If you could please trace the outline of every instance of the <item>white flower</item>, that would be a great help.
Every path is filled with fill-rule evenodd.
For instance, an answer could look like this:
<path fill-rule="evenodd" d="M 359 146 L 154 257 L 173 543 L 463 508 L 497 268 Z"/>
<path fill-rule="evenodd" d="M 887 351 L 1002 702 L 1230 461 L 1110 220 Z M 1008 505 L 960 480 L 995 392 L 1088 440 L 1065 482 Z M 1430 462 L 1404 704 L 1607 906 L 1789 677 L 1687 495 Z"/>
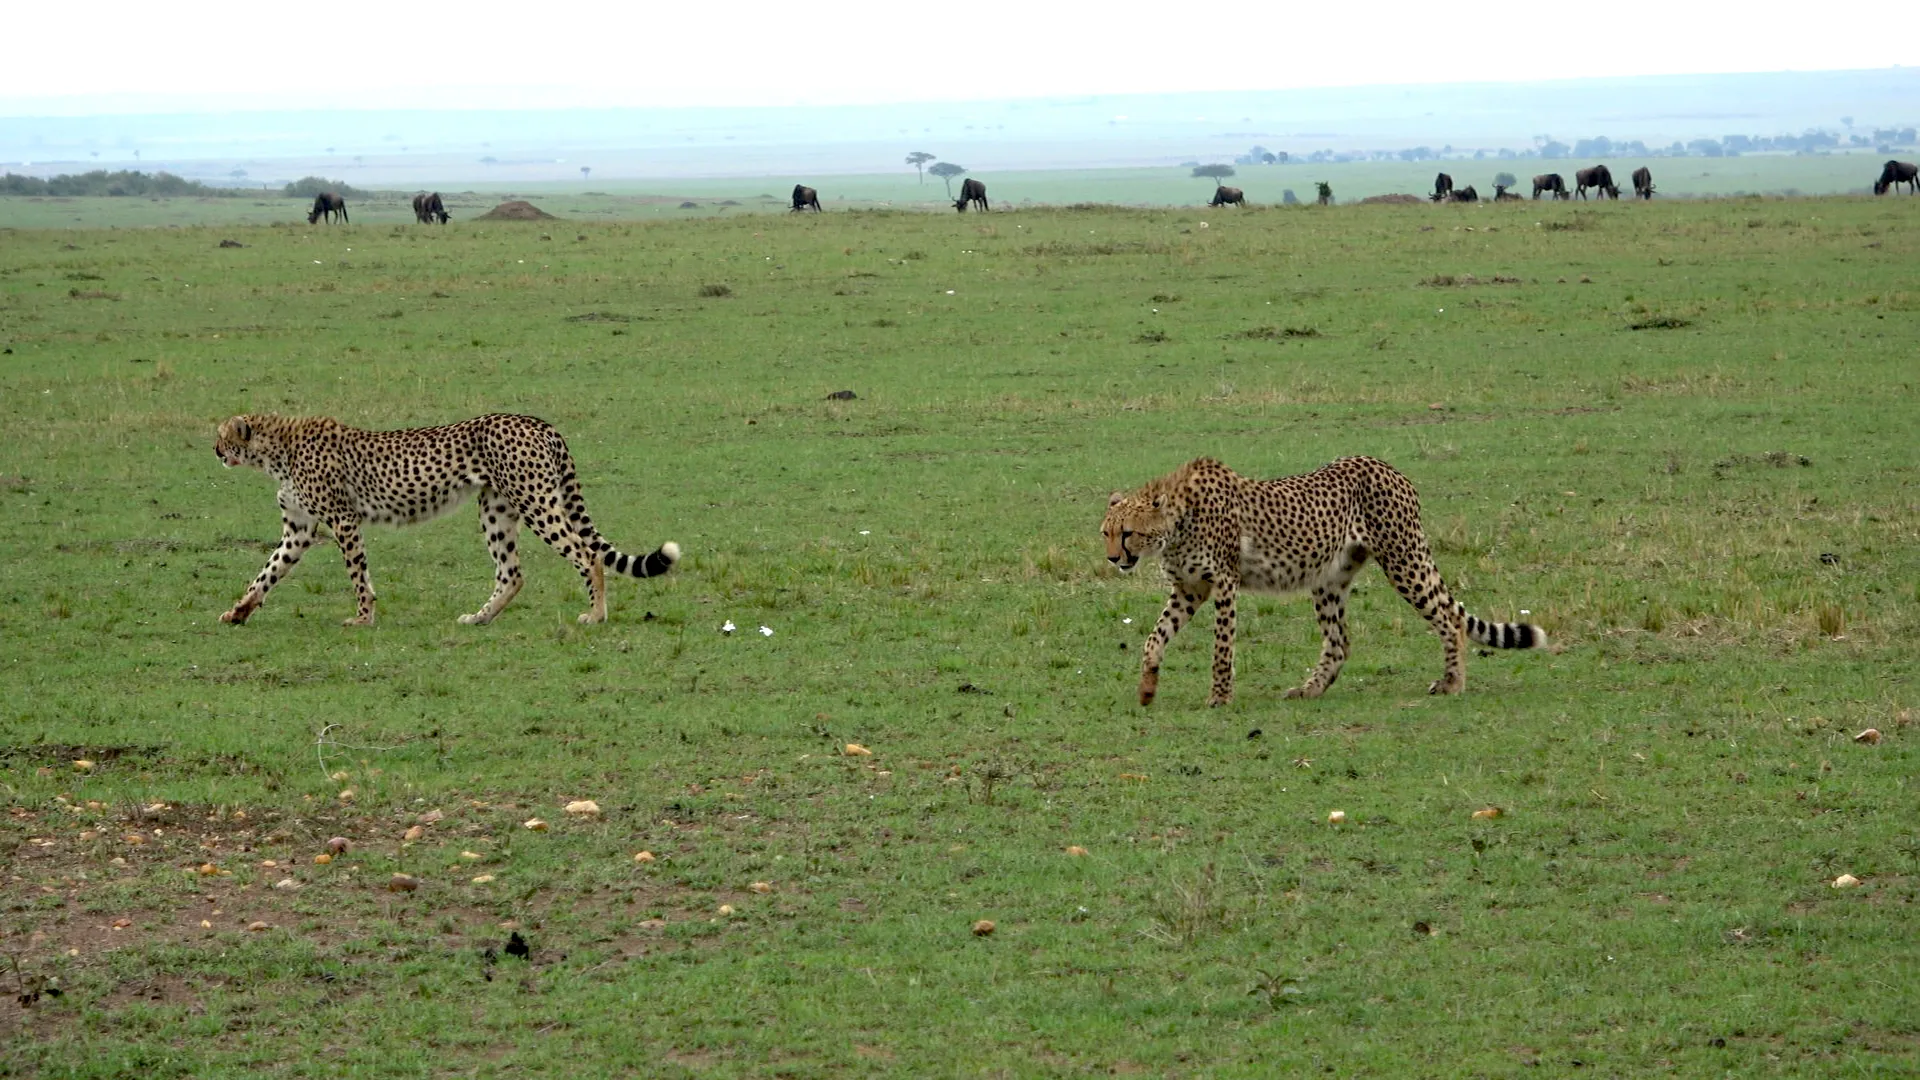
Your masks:
<path fill-rule="evenodd" d="M 1529 615 L 1531 614 L 1530 610 L 1526 609 L 1521 609 L 1519 613 L 1523 616 Z"/>
<path fill-rule="evenodd" d="M 946 290 L 946 295 L 955 295 L 955 290 Z"/>
<path fill-rule="evenodd" d="M 1123 617 L 1123 624 L 1130 625 L 1133 620 L 1129 617 Z"/>
<path fill-rule="evenodd" d="M 871 535 L 871 530 L 860 530 L 859 534 L 863 536 Z"/>
<path fill-rule="evenodd" d="M 736 629 L 735 624 L 730 620 L 726 620 L 720 630 L 724 634 L 730 634 Z"/>
<path fill-rule="evenodd" d="M 773 636 L 774 632 L 770 627 L 763 625 L 759 627 L 760 633 L 765 637 L 769 637 Z"/>

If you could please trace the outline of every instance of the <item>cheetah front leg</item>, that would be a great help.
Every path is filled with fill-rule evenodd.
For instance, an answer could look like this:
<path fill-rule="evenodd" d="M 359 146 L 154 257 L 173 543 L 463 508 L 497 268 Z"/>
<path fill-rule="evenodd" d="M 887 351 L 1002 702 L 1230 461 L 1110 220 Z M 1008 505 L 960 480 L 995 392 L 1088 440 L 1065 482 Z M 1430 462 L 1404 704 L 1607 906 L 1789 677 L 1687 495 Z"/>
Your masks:
<path fill-rule="evenodd" d="M 238 602 L 220 617 L 221 622 L 236 625 L 244 624 L 251 614 L 263 604 L 267 594 L 279 581 L 288 575 L 314 541 L 315 518 L 283 491 L 279 498 L 283 519 L 283 537 L 279 546 Z"/>
<path fill-rule="evenodd" d="M 357 617 L 343 621 L 343 626 L 372 626 L 375 622 L 375 594 L 370 582 L 365 551 L 360 534 L 358 520 L 344 516 L 336 516 L 328 524 L 334 533 L 358 599 L 358 612 Z"/>
<path fill-rule="evenodd" d="M 1151 705 L 1156 694 L 1160 665 L 1167 645 L 1206 600 L 1211 590 L 1211 584 L 1202 582 L 1197 588 L 1189 589 L 1177 583 L 1172 586 L 1169 599 L 1154 629 L 1147 639 L 1143 648 L 1142 673 L 1139 688 L 1139 699 L 1142 706 Z"/>
<path fill-rule="evenodd" d="M 1235 631 L 1236 627 L 1236 582 L 1222 581 L 1216 585 L 1214 596 L 1216 612 L 1215 641 L 1211 691 L 1208 703 L 1211 708 L 1230 704 L 1233 696 Z"/>
<path fill-rule="evenodd" d="M 492 491 L 483 491 L 479 504 L 479 511 L 489 550 L 495 565 L 496 586 L 489 600 L 479 612 L 460 616 L 458 622 L 469 625 L 486 624 L 493 620 L 517 594 L 523 585 L 517 550 L 520 517 L 507 499 Z"/>

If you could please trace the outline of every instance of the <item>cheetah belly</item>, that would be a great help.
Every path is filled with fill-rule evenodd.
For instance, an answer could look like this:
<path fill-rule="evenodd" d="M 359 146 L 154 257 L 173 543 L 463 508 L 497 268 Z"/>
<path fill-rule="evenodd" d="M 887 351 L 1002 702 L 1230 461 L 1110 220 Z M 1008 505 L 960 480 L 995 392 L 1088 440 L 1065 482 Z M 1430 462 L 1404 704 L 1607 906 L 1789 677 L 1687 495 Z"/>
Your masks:
<path fill-rule="evenodd" d="M 396 491 L 389 487 L 363 498 L 361 508 L 363 519 L 371 524 L 392 525 L 408 525 L 428 521 L 448 514 L 460 508 L 473 492 L 486 485 L 481 479 L 469 475 L 430 482 L 415 482 Z"/>
<path fill-rule="evenodd" d="M 1299 558 L 1263 547 L 1253 535 L 1243 534 L 1240 540 L 1239 584 L 1243 589 L 1253 592 L 1275 594 L 1301 593 L 1312 585 L 1313 568 L 1303 563 Z"/>

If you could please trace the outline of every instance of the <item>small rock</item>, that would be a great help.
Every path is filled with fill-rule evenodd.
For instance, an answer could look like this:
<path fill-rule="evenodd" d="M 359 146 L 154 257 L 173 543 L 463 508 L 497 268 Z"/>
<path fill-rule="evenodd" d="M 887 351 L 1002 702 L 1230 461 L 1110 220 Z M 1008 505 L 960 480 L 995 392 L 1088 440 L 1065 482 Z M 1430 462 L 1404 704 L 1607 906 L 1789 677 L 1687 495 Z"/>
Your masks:
<path fill-rule="evenodd" d="M 284 890 L 288 891 L 300 889 L 301 885 L 295 879 L 288 877 L 276 882 L 272 887 L 277 890 Z"/>
<path fill-rule="evenodd" d="M 872 751 L 863 745 L 855 743 L 847 743 L 844 748 L 844 754 L 847 756 L 872 756 Z"/>
<path fill-rule="evenodd" d="M 995 931 L 996 925 L 992 920 L 981 919 L 972 924 L 972 933 L 978 937 L 984 937 L 992 935 Z"/>
<path fill-rule="evenodd" d="M 1881 741 L 1882 735 L 1876 728 L 1867 728 L 1852 738 L 1854 742 L 1869 745 L 1876 745 Z"/>
<path fill-rule="evenodd" d="M 326 845 L 328 852 L 335 855 L 344 854 L 350 850 L 351 845 L 348 839 L 336 836 L 328 840 Z"/>
<path fill-rule="evenodd" d="M 1347 819 L 1346 813 L 1342 810 L 1332 810 L 1327 816 L 1327 820 L 1329 824 L 1337 825 L 1344 823 Z"/>
<path fill-rule="evenodd" d="M 523 827 L 529 830 L 536 831 L 547 831 L 549 827 L 547 822 L 542 819 L 536 818 L 532 818 L 523 823 Z"/>
<path fill-rule="evenodd" d="M 602 811 L 594 800 L 576 800 L 565 805 L 564 809 L 567 814 L 590 817 L 599 815 Z"/>
<path fill-rule="evenodd" d="M 641 851 L 634 854 L 633 861 L 642 864 L 649 864 L 657 861 L 655 855 L 649 851 Z"/>
<path fill-rule="evenodd" d="M 1064 850 L 1067 855 L 1076 857 L 1088 855 L 1088 849 L 1078 845 L 1069 845 Z"/>
<path fill-rule="evenodd" d="M 752 892 L 759 894 L 767 894 L 773 892 L 773 887 L 770 882 L 760 881 L 755 881 L 749 887 Z"/>
<path fill-rule="evenodd" d="M 418 890 L 421 883 L 419 879 L 411 875 L 397 872 L 392 875 L 386 887 L 389 892 L 412 892 Z"/>
<path fill-rule="evenodd" d="M 1850 874 L 1842 874 L 1832 881 L 1831 886 L 1836 889 L 1852 888 L 1861 884 L 1861 880 Z"/>
<path fill-rule="evenodd" d="M 403 840 L 410 843 L 422 839 L 427 832 L 423 826 L 415 825 L 406 830 L 403 836 Z"/>
<path fill-rule="evenodd" d="M 270 924 L 264 921 L 255 921 L 248 924 L 246 928 L 249 932 L 260 932 L 270 929 Z"/>
<path fill-rule="evenodd" d="M 1503 816 L 1503 811 L 1498 807 L 1488 807 L 1473 812 L 1471 816 L 1473 820 L 1493 820 Z"/>

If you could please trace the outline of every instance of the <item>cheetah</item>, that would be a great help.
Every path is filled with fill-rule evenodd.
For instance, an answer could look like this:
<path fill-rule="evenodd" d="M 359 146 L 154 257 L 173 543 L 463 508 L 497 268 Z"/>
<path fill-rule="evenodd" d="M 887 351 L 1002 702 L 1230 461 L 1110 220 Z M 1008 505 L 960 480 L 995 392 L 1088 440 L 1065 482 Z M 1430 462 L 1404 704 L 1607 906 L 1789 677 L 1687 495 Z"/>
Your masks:
<path fill-rule="evenodd" d="M 1317 698 L 1335 682 L 1349 654 L 1345 602 L 1353 578 L 1370 557 L 1378 561 L 1397 591 L 1426 618 L 1444 641 L 1444 672 L 1428 693 L 1453 694 L 1464 690 L 1464 637 L 1493 648 L 1537 649 L 1547 644 L 1544 630 L 1528 623 L 1490 623 L 1471 615 L 1449 594 L 1438 573 L 1420 525 L 1418 496 L 1409 479 L 1386 463 L 1369 457 L 1348 457 L 1303 475 L 1263 481 L 1242 477 L 1217 460 L 1201 457 L 1131 493 L 1114 491 L 1101 527 L 1109 563 L 1127 573 L 1144 557 L 1159 554 L 1172 587 L 1168 603 L 1144 647 L 1138 700 L 1148 706 L 1156 696 L 1161 658 L 1171 639 L 1211 596 L 1217 611 L 1210 705 L 1225 705 L 1233 696 L 1235 599 L 1241 589 L 1260 594 L 1311 591 L 1324 642 L 1319 662 L 1304 684 L 1286 691 L 1287 698 Z"/>
<path fill-rule="evenodd" d="M 375 599 L 360 534 L 362 523 L 409 525 L 449 513 L 477 490 L 480 520 L 495 567 L 495 590 L 480 611 L 460 616 L 461 624 L 484 624 L 492 621 L 523 587 L 517 550 L 519 526 L 525 520 L 546 542 L 573 563 L 587 584 L 591 607 L 578 618 L 582 624 L 606 620 L 606 570 L 642 578 L 665 574 L 680 557 L 679 545 L 669 542 L 644 557 L 624 555 L 596 533 L 586 512 L 573 461 L 562 436 L 548 423 L 530 416 L 492 414 L 445 426 L 397 431 L 369 431 L 349 427 L 329 417 L 296 418 L 265 414 L 235 416 L 220 424 L 214 452 L 228 468 L 244 465 L 262 469 L 278 480 L 284 534 L 279 547 L 239 601 L 220 617 L 223 623 L 243 624 L 315 541 L 316 524 L 324 523 L 334 534 L 358 598 L 358 614 L 343 625 L 372 626 L 375 620 Z"/>

